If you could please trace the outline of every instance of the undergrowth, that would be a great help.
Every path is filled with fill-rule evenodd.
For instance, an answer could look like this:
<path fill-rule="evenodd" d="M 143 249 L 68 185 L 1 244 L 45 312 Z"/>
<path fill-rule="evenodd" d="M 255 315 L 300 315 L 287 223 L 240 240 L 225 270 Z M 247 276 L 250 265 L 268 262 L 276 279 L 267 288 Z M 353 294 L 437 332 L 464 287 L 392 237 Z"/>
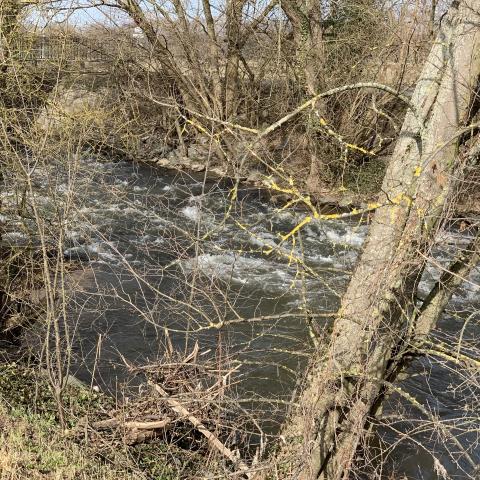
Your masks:
<path fill-rule="evenodd" d="M 46 377 L 41 370 L 16 363 L 0 364 L 0 480 L 47 479 L 65 479 L 112 480 L 135 479 L 169 480 L 197 478 L 194 470 L 200 468 L 194 452 L 186 452 L 160 438 L 149 443 L 134 445 L 123 445 L 100 436 L 78 435 L 82 428 L 115 408 L 113 399 L 101 393 L 94 392 L 79 385 L 69 385 L 64 394 L 65 416 L 68 428 L 64 431 L 60 426 L 55 402 Z"/>

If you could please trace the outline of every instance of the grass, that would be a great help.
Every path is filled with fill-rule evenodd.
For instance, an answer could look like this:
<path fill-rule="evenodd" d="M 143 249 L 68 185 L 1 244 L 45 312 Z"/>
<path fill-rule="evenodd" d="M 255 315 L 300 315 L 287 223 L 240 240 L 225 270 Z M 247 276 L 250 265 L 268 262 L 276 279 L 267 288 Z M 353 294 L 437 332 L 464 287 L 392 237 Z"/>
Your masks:
<path fill-rule="evenodd" d="M 128 446 L 113 442 L 108 438 L 86 439 L 71 435 L 72 430 L 82 424 L 83 419 L 88 418 L 91 422 L 102 412 L 110 411 L 115 405 L 109 397 L 76 385 L 68 386 L 64 396 L 65 411 L 68 429 L 64 432 L 59 424 L 55 402 L 46 378 L 39 370 L 14 363 L 0 364 L 0 480 L 48 479 L 77 480 L 112 480 L 135 479 L 172 480 L 180 478 L 177 472 L 179 468 L 172 468 L 165 460 L 167 450 L 171 456 L 170 446 L 160 442 L 148 445 Z"/>
<path fill-rule="evenodd" d="M 87 449 L 80 446 L 64 435 L 55 420 L 39 414 L 30 414 L 21 409 L 9 410 L 0 404 L 0 480 L 44 479 L 81 480 L 79 479 L 104 480 L 145 478 L 141 472 L 135 473 L 132 469 L 120 467 L 101 461 Z"/>

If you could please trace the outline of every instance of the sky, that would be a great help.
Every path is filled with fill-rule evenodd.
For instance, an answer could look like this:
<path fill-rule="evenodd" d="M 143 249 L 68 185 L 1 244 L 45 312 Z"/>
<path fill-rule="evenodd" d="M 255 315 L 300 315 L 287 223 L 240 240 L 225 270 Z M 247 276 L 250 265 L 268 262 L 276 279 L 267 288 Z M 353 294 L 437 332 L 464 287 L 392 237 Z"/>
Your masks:
<path fill-rule="evenodd" d="M 47 23 L 66 23 L 75 26 L 85 26 L 97 23 L 107 24 L 122 24 L 128 21 L 125 14 L 120 13 L 119 9 L 111 8 L 86 8 L 92 3 L 96 0 L 57 0 L 55 4 L 63 9 L 62 13 L 58 13 L 52 17 L 52 9 L 47 6 L 42 9 L 33 8 L 29 17 L 30 22 L 41 27 Z M 201 0 L 183 0 L 186 10 L 190 15 L 195 16 L 202 15 Z M 152 6 L 157 2 L 164 8 L 168 10 L 172 11 L 172 6 L 170 0 L 142 0 L 143 8 L 153 10 Z M 224 11 L 225 0 L 210 0 L 213 15 L 216 16 Z M 251 0 L 250 5 L 256 4 L 261 9 L 267 0 Z M 77 8 L 82 4 L 85 8 Z"/>
<path fill-rule="evenodd" d="M 100 8 L 93 7 L 87 8 L 87 2 L 82 2 L 85 8 L 78 8 L 79 1 L 74 0 L 65 0 L 56 4 L 60 7 L 60 11 L 56 11 L 48 6 L 39 8 L 33 7 L 29 13 L 27 20 L 29 23 L 40 29 L 49 24 L 68 24 L 73 26 L 82 27 L 98 23 L 105 24 L 124 24 L 128 18 L 117 9 L 104 7 Z"/>

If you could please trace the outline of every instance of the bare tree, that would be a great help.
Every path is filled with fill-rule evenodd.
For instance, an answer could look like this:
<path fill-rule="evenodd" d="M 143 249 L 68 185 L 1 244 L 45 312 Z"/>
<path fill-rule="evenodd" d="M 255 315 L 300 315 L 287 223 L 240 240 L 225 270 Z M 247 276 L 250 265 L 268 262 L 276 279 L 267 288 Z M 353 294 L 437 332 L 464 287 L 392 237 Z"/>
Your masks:
<path fill-rule="evenodd" d="M 411 101 L 415 108 L 407 114 L 401 133 L 384 179 L 379 207 L 375 214 L 366 245 L 337 315 L 330 344 L 327 349 L 321 348 L 306 380 L 306 385 L 283 432 L 284 443 L 278 456 L 284 478 L 312 479 L 322 477 L 334 479 L 347 478 L 353 463 L 354 455 L 380 395 L 408 352 L 418 344 L 419 336 L 424 336 L 433 328 L 438 317 L 438 310 L 431 314 L 430 300 L 418 311 L 416 304 L 417 287 L 436 233 L 449 206 L 456 183 L 461 178 L 465 156 L 459 151 L 459 132 L 468 124 L 480 74 L 480 2 L 470 0 L 455 3 L 442 23 L 441 31 L 430 53 Z M 478 241 L 468 255 L 478 256 Z M 440 292 L 435 290 L 430 297 L 439 299 Z"/>

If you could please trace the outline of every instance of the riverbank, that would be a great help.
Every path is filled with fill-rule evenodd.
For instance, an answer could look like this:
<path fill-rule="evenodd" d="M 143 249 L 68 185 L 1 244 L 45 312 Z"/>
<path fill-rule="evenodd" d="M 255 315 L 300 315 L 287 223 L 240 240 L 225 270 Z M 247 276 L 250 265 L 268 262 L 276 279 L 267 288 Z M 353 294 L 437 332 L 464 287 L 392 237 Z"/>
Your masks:
<path fill-rule="evenodd" d="M 21 363 L 12 362 L 0 364 L 0 479 L 49 478 L 74 479 L 80 478 L 99 479 L 125 479 L 142 477 L 136 475 L 134 466 L 129 464 L 117 453 L 109 459 L 100 457 L 91 445 L 78 443 L 72 440 L 60 426 L 53 396 L 47 383 L 36 368 L 22 365 Z M 68 426 L 72 428 L 77 424 L 80 418 L 111 406 L 111 402 L 97 393 L 88 391 L 85 387 L 69 385 L 65 400 Z"/>
<path fill-rule="evenodd" d="M 73 138 L 83 151 L 95 156 L 138 162 L 163 169 L 194 174 L 202 174 L 211 179 L 240 180 L 243 186 L 262 190 L 281 206 L 295 199 L 288 191 L 293 186 L 297 192 L 309 197 L 315 206 L 343 213 L 355 209 L 362 210 L 375 201 L 381 186 L 391 152 L 388 148 L 381 153 L 364 159 L 355 157 L 340 159 L 334 151 L 325 153 L 321 160 L 322 167 L 312 174 L 311 152 L 302 140 L 302 135 L 295 134 L 287 139 L 278 131 L 260 142 L 256 153 L 245 157 L 245 146 L 253 136 L 240 137 L 223 157 L 215 148 L 216 144 L 209 135 L 197 131 L 175 138 L 162 136 L 153 126 L 159 114 L 150 104 L 142 104 L 140 116 L 133 121 L 123 117 L 125 113 L 118 108 L 124 101 L 108 88 L 90 89 L 83 85 L 70 85 L 66 82 L 49 95 L 49 102 L 37 115 L 36 128 L 41 135 L 47 135 L 52 138 L 52 144 L 64 141 L 69 143 Z M 480 214 L 480 197 L 472 198 L 475 192 L 470 191 L 459 195 L 459 214 L 470 213 Z M 272 188 L 272 181 L 281 189 Z"/>
<path fill-rule="evenodd" d="M 158 437 L 149 442 L 128 444 L 121 441 L 121 437 L 111 431 L 105 432 L 94 429 L 95 421 L 109 417 L 120 407 L 110 396 L 91 390 L 79 382 L 69 382 L 63 397 L 65 411 L 66 429 L 60 425 L 55 402 L 46 378 L 37 367 L 27 365 L 20 362 L 4 362 L 0 366 L 0 480 L 47 479 L 123 480 L 140 479 L 172 480 L 176 479 L 197 478 L 193 464 L 200 469 L 200 457 L 193 452 L 186 452 Z"/>
<path fill-rule="evenodd" d="M 355 209 L 360 210 L 366 209 L 376 201 L 380 190 L 388 158 L 378 158 L 376 167 L 371 165 L 363 168 L 357 168 L 356 172 L 350 172 L 346 175 L 345 182 L 350 188 L 344 186 L 329 186 L 325 184 L 321 192 L 312 192 L 303 183 L 299 176 L 289 176 L 289 180 L 293 183 L 295 190 L 302 195 L 308 196 L 316 207 L 323 212 L 345 213 Z M 216 181 L 223 180 L 233 184 L 238 180 L 227 165 L 216 162 L 211 162 L 207 152 L 202 146 L 194 145 L 188 149 L 189 154 L 197 154 L 198 158 L 183 155 L 176 150 L 170 150 L 163 147 L 157 150 L 143 152 L 139 161 L 144 164 L 161 169 L 192 174 L 204 174 L 205 178 Z M 276 205 L 282 206 L 296 199 L 289 190 L 293 189 L 285 180 L 285 173 L 282 177 L 256 169 L 252 169 L 241 174 L 239 178 L 240 185 L 246 188 L 258 189 Z M 459 192 L 456 210 L 454 217 L 460 221 L 465 217 L 480 215 L 480 193 L 473 191 Z M 155 153 L 167 153 L 167 156 L 156 156 Z"/>
<path fill-rule="evenodd" d="M 361 208 L 371 202 L 379 190 L 386 165 L 386 156 L 380 156 L 366 162 L 352 161 L 339 165 L 339 160 L 333 153 L 323 159 L 324 168 L 315 175 L 316 181 L 311 181 L 311 153 L 298 133 L 286 139 L 282 132 L 276 132 L 258 143 L 255 153 L 249 154 L 247 144 L 253 140 L 252 131 L 239 137 L 225 150 L 205 132 L 193 130 L 188 134 L 177 136 L 163 135 L 155 125 L 161 112 L 168 115 L 171 110 L 151 111 L 152 105 L 148 103 L 141 106 L 141 115 L 132 120 L 125 117 L 125 112 L 120 108 L 125 100 L 108 88 L 93 89 L 81 84 L 64 82 L 48 95 L 49 101 L 39 110 L 35 123 L 37 133 L 41 136 L 47 135 L 51 140 L 50 144 L 76 143 L 80 150 L 97 157 L 138 162 L 165 169 L 195 174 L 203 174 L 212 179 L 240 179 L 243 186 L 265 190 L 278 203 L 292 199 L 287 192 L 281 192 L 270 187 L 273 180 L 280 188 L 293 188 L 305 195 L 309 195 L 318 206 Z"/>
<path fill-rule="evenodd" d="M 58 426 L 50 419 L 41 415 L 28 413 L 20 410 L 8 411 L 6 407 L 0 404 L 0 422 L 1 426 L 0 441 L 0 479 L 23 479 L 27 478 L 36 479 L 85 479 L 120 480 L 132 478 L 132 472 L 110 463 L 105 463 L 94 457 L 91 452 L 71 441 L 63 435 Z M 133 478 L 141 478 L 140 476 L 133 474 Z"/>
<path fill-rule="evenodd" d="M 215 164 L 211 166 L 207 160 L 172 155 L 167 157 L 144 156 L 139 162 L 155 168 L 195 175 L 204 175 L 206 179 L 214 181 L 225 181 L 233 186 L 238 179 L 241 187 L 248 189 L 257 189 L 275 205 L 281 206 L 295 199 L 294 190 L 301 194 L 309 197 L 314 205 L 323 211 L 345 212 L 355 208 L 359 209 L 366 208 L 368 204 L 375 200 L 377 194 L 370 191 L 362 192 L 355 192 L 346 188 L 324 188 L 322 194 L 315 194 L 305 189 L 300 182 L 293 179 L 294 185 L 293 189 L 282 177 L 274 174 L 270 175 L 260 170 L 253 169 L 244 173 L 237 179 L 232 172 L 225 165 Z M 378 178 L 371 181 L 378 183 Z"/>

